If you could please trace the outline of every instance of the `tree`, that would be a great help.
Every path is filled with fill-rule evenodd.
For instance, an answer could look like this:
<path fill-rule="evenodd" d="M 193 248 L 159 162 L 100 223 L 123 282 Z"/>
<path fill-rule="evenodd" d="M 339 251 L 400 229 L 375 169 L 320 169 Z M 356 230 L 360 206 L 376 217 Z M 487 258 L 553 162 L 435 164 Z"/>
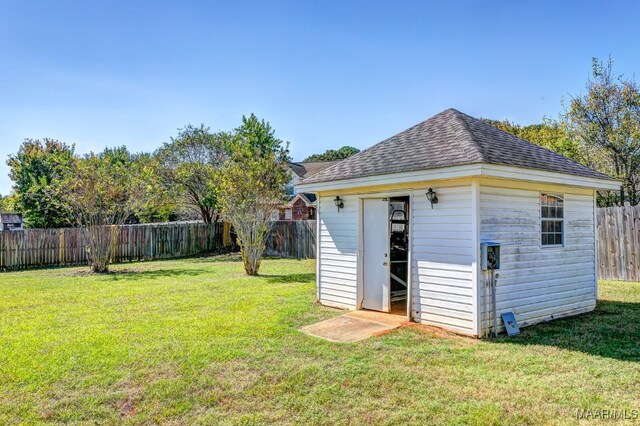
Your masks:
<path fill-rule="evenodd" d="M 231 222 L 234 228 L 241 251 L 245 271 L 249 275 L 258 275 L 261 260 L 270 230 L 272 213 L 278 210 L 285 199 L 285 187 L 289 180 L 288 167 L 289 155 L 288 146 L 278 139 L 270 125 L 252 114 L 249 118 L 242 116 L 243 124 L 235 130 L 233 138 L 229 145 L 230 156 L 219 174 L 218 198 L 223 217 Z"/>
<path fill-rule="evenodd" d="M 64 199 L 55 190 L 56 182 L 68 171 L 72 160 L 74 148 L 56 140 L 46 138 L 42 140 L 25 139 L 16 154 L 8 157 L 7 164 L 10 168 L 10 178 L 14 181 L 15 209 L 22 214 L 27 226 L 34 228 L 45 228 L 70 226 L 72 222 L 72 215 Z"/>
<path fill-rule="evenodd" d="M 12 195 L 8 195 L 4 196 L 0 195 L 0 213 L 14 213 L 17 211 L 15 206 L 16 200 L 15 194 L 10 194 Z"/>
<path fill-rule="evenodd" d="M 312 161 L 327 161 L 340 160 L 348 158 L 360 152 L 360 150 L 354 147 L 348 146 L 344 146 L 336 150 L 330 149 L 320 154 L 314 154 L 309 156 L 304 160 L 305 162 Z"/>
<path fill-rule="evenodd" d="M 146 153 L 141 153 L 134 156 L 134 161 L 143 181 L 145 186 L 143 197 L 135 212 L 136 220 L 142 223 L 159 222 L 164 222 L 174 220 L 181 216 L 177 200 L 180 198 L 180 191 L 173 185 L 167 185 L 159 170 L 162 168 L 156 156 Z"/>
<path fill-rule="evenodd" d="M 108 147 L 98 154 L 99 158 L 113 165 L 135 169 L 139 179 L 144 183 L 144 189 L 133 213 L 127 220 L 128 223 L 145 223 L 163 221 L 168 221 L 177 214 L 177 195 L 173 185 L 165 185 L 161 176 L 158 172 L 160 166 L 156 157 L 148 153 L 130 153 L 126 146 L 112 148 Z"/>
<path fill-rule="evenodd" d="M 613 60 L 609 57 L 607 61 L 601 61 L 592 57 L 592 79 L 588 80 L 586 87 L 587 91 L 586 95 L 572 98 L 565 110 L 564 118 L 571 131 L 585 148 L 588 163 L 603 171 L 623 181 L 619 194 L 607 198 L 608 202 L 622 204 L 627 201 L 634 205 L 640 202 L 639 182 L 640 160 L 640 91 L 635 81 L 613 73 Z"/>
<path fill-rule="evenodd" d="M 485 119 L 482 120 L 504 131 L 523 139 L 572 159 L 577 162 L 585 163 L 586 160 L 584 151 L 578 142 L 568 130 L 567 124 L 562 121 L 550 119 L 545 117 L 542 123 L 522 126 L 506 120 L 501 121 L 497 120 Z"/>
<path fill-rule="evenodd" d="M 92 272 L 99 273 L 107 272 L 117 240 L 118 225 L 123 225 L 136 209 L 143 195 L 144 185 L 139 173 L 138 167 L 118 160 L 112 156 L 92 153 L 82 158 L 73 157 L 70 169 L 59 183 L 58 190 L 67 200 L 74 214 L 76 222 L 81 228 Z"/>
<path fill-rule="evenodd" d="M 229 133 L 211 133 L 209 128 L 202 125 L 198 128 L 188 124 L 185 128 L 179 130 L 178 136 L 162 146 L 155 154 L 159 165 L 158 172 L 163 178 L 166 184 L 173 187 L 175 191 L 181 194 L 185 205 L 197 211 L 205 223 L 211 223 L 216 217 L 217 206 L 215 181 L 218 176 L 218 171 L 222 166 L 226 158 L 226 149 L 229 139 Z"/>

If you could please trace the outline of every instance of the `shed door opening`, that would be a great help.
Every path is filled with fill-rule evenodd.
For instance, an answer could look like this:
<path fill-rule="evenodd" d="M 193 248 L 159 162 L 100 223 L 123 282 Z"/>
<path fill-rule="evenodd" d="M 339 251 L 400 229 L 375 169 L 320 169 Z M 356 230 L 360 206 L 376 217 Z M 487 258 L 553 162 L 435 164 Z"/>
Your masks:
<path fill-rule="evenodd" d="M 407 311 L 408 251 L 409 231 L 409 196 L 386 199 L 364 199 L 363 248 L 363 308 L 379 311 L 405 315 Z"/>
<path fill-rule="evenodd" d="M 410 199 L 407 195 L 406 197 L 395 197 L 390 199 L 389 206 L 390 238 L 390 270 L 389 274 L 390 284 L 390 301 L 391 303 L 390 312 L 405 315 L 407 312 L 407 295 L 409 266 L 408 263 L 409 241 L 409 203 Z"/>
<path fill-rule="evenodd" d="M 362 305 L 364 309 L 368 309 L 386 312 L 390 312 L 389 264 L 389 222 L 388 215 L 389 199 L 364 199 L 363 232 L 363 301 Z"/>

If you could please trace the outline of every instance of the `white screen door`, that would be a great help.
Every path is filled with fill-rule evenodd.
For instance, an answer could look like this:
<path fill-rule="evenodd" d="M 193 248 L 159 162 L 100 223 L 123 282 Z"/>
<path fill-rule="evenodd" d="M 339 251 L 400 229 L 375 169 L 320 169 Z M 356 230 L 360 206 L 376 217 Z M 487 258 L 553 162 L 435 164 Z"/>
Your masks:
<path fill-rule="evenodd" d="M 363 247 L 363 308 L 386 312 L 390 312 L 390 304 L 389 259 L 388 255 L 389 245 L 389 204 L 387 199 L 364 199 Z"/>

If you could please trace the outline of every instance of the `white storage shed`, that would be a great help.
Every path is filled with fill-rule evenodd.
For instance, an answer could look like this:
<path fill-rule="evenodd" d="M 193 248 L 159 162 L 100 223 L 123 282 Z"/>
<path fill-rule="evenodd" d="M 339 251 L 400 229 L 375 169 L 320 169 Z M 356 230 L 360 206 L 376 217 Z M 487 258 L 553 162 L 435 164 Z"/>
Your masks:
<path fill-rule="evenodd" d="M 302 181 L 298 186 L 299 191 L 316 193 L 318 198 L 317 298 L 324 305 L 347 309 L 366 309 L 404 314 L 409 320 L 437 326 L 467 335 L 482 337 L 493 331 L 494 321 L 502 329 L 501 313 L 512 312 L 520 326 L 589 311 L 595 308 L 597 294 L 595 201 L 597 189 L 619 189 L 619 183 L 606 175 L 502 131 L 484 122 L 450 108 L 323 171 Z M 489 250 L 481 250 L 481 245 L 489 242 Z"/>

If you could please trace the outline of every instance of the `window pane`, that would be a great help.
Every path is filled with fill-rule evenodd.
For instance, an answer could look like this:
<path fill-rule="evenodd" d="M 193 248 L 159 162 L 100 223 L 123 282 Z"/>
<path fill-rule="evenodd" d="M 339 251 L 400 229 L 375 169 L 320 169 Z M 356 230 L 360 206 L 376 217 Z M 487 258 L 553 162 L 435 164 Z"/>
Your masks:
<path fill-rule="evenodd" d="M 557 213 L 556 217 L 559 218 L 563 218 L 563 209 L 562 207 L 558 207 L 557 209 Z"/>
<path fill-rule="evenodd" d="M 542 217 L 544 218 L 548 218 L 549 216 L 549 208 L 547 207 L 542 207 Z"/>
<path fill-rule="evenodd" d="M 562 233 L 562 222 L 558 221 L 554 223 L 554 232 L 558 233 Z"/>
<path fill-rule="evenodd" d="M 555 242 L 554 244 L 558 245 L 562 245 L 562 234 L 558 234 L 560 233 L 556 234 L 555 235 Z"/>
<path fill-rule="evenodd" d="M 542 245 L 548 245 L 548 234 L 542 234 Z"/>

